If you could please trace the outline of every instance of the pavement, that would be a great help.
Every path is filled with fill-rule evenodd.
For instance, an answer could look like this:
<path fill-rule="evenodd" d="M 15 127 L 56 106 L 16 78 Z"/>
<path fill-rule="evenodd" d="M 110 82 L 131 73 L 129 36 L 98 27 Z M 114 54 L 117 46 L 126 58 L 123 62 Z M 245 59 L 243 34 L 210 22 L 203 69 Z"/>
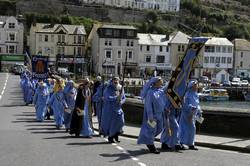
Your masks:
<path fill-rule="evenodd" d="M 195 144 L 199 146 L 207 147 L 211 148 L 218 149 L 228 150 L 241 152 L 246 153 L 250 153 L 250 138 L 237 138 L 227 137 L 208 135 L 200 134 L 196 134 L 196 139 Z M 133 125 L 129 124 L 126 124 L 123 129 L 124 131 L 125 132 L 121 135 L 123 136 L 137 139 L 139 135 L 140 130 L 140 126 Z M 98 126 L 97 119 L 95 116 L 93 119 L 93 126 L 96 131 L 98 131 Z M 159 142 L 160 140 L 159 135 L 155 140 Z"/>

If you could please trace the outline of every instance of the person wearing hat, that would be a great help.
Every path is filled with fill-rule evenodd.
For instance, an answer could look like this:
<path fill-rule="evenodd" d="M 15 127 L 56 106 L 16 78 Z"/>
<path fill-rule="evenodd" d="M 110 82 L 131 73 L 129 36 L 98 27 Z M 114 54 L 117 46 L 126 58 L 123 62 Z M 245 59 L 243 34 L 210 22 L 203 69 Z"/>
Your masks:
<path fill-rule="evenodd" d="M 104 100 L 102 113 L 101 120 L 101 127 L 102 133 L 104 136 L 108 136 L 108 139 L 109 143 L 114 143 L 114 138 L 116 142 L 119 142 L 119 136 L 123 131 L 122 129 L 124 125 L 124 114 L 122 109 L 121 106 L 125 101 L 125 97 L 124 93 L 120 93 L 124 91 L 122 89 L 121 91 L 121 86 L 119 83 L 119 78 L 117 77 L 113 77 L 109 82 L 107 86 L 104 91 L 104 96 L 103 100 Z"/>
<path fill-rule="evenodd" d="M 150 152 L 151 153 L 159 154 L 160 153 L 156 148 L 154 144 L 155 137 L 161 133 L 163 129 L 164 120 L 163 119 L 164 112 L 166 100 L 165 90 L 162 86 L 163 84 L 163 80 L 159 77 L 153 77 L 145 84 L 141 92 L 141 96 L 144 101 L 144 111 L 143 120 L 139 136 L 137 142 L 139 144 L 146 144 L 146 145 Z"/>
<path fill-rule="evenodd" d="M 182 109 L 180 121 L 179 126 L 180 139 L 180 143 L 189 146 L 189 149 L 194 150 L 198 150 L 195 146 L 195 141 L 196 125 L 195 127 L 196 118 L 199 116 L 201 116 L 201 111 L 199 101 L 199 97 L 197 92 L 198 90 L 198 82 L 195 80 L 191 80 L 193 81 L 190 81 L 187 88 L 188 88 L 184 98 L 184 103 Z"/>
<path fill-rule="evenodd" d="M 43 83 L 41 83 L 39 84 L 34 96 L 33 100 L 34 106 L 35 104 L 36 113 L 36 117 L 37 121 L 41 121 L 40 122 L 44 121 L 45 115 L 47 111 L 48 107 L 47 106 L 49 99 L 49 93 L 48 88 L 46 84 L 46 83 L 41 82 Z"/>
<path fill-rule="evenodd" d="M 60 128 L 63 127 L 64 119 L 64 113 L 65 109 L 68 109 L 68 105 L 67 105 L 63 91 L 64 86 L 63 85 L 61 81 L 57 86 L 57 90 L 52 96 L 49 101 L 49 106 L 52 107 L 55 121 L 57 130 L 58 129 L 62 129 Z"/>

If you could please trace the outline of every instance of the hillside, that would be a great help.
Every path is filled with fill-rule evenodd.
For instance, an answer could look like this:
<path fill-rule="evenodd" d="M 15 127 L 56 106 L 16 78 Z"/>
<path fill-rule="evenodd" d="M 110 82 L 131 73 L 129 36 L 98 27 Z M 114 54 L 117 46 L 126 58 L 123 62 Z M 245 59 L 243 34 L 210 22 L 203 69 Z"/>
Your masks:
<path fill-rule="evenodd" d="M 193 35 L 225 36 L 231 40 L 235 38 L 243 38 L 250 39 L 250 0 L 181 0 L 181 11 L 178 13 L 173 13 L 169 12 L 165 13 L 161 13 L 148 10 L 141 11 L 137 10 L 113 8 L 102 6 L 96 7 L 76 6 L 71 4 L 79 0 L 45 0 L 41 1 L 37 0 L 0 0 L 0 15 L 13 15 L 21 14 L 25 16 L 27 27 L 33 22 L 47 22 L 75 24 L 81 24 L 86 25 L 87 32 L 89 32 L 91 28 L 91 24 L 96 21 L 107 22 L 111 22 L 119 24 L 132 24 L 139 28 L 139 32 L 148 33 L 163 33 L 168 34 L 175 30 L 181 30 L 188 34 Z"/>

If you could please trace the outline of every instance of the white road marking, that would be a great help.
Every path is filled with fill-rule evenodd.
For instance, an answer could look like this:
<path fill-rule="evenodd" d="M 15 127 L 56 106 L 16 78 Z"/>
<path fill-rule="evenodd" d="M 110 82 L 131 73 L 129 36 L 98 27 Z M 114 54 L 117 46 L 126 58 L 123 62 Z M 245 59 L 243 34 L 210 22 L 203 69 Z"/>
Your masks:
<path fill-rule="evenodd" d="M 6 77 L 5 83 L 0 96 L 0 100 L 1 100 L 7 85 L 8 78 L 9 76 L 7 72 Z"/>
<path fill-rule="evenodd" d="M 131 160 L 135 161 L 139 166 L 146 166 L 146 164 L 142 162 L 139 161 L 139 159 L 133 156 L 126 150 L 122 147 L 117 145 L 116 143 L 115 143 L 110 144 L 116 147 L 116 149 L 117 149 L 123 153 L 124 154 L 128 155 L 129 156 Z M 103 139 L 108 142 L 108 139 L 106 138 Z"/>

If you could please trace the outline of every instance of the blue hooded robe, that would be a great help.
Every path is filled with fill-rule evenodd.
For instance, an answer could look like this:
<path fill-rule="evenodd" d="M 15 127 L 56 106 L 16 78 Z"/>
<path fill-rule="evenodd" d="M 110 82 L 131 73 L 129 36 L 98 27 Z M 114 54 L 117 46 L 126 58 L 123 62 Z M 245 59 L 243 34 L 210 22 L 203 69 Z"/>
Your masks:
<path fill-rule="evenodd" d="M 44 118 L 48 108 L 47 109 L 47 105 L 49 100 L 49 93 L 48 89 L 46 85 L 39 85 L 35 93 L 33 101 L 35 106 L 36 112 L 36 119 L 39 121 L 44 121 Z"/>
<path fill-rule="evenodd" d="M 104 88 L 103 83 L 101 84 L 97 87 L 97 91 L 96 92 L 93 96 L 92 99 L 95 105 L 96 105 L 95 109 L 96 107 L 96 112 L 99 125 L 101 122 L 101 117 L 102 113 L 103 103 L 102 99 L 105 87 Z"/>
<path fill-rule="evenodd" d="M 24 100 L 25 103 L 28 104 L 32 103 L 33 98 L 34 88 L 32 84 L 32 83 L 28 77 L 29 76 L 24 75 L 24 77 L 22 81 L 21 82 L 21 86 L 23 90 Z"/>
<path fill-rule="evenodd" d="M 68 81 L 64 89 L 63 94 L 64 92 L 66 102 L 68 106 L 68 109 L 72 110 L 71 111 L 71 113 L 69 113 L 65 111 L 64 114 L 64 120 L 65 128 L 68 129 L 70 128 L 70 125 L 72 116 L 72 112 L 75 106 L 76 94 L 77 92 L 73 85 L 74 85 L 73 81 Z"/>
<path fill-rule="evenodd" d="M 184 102 L 181 114 L 179 131 L 180 133 L 180 140 L 181 144 L 185 144 L 189 146 L 194 145 L 196 129 L 195 123 L 196 119 L 196 117 L 200 115 L 201 111 L 199 104 L 199 97 L 197 92 L 193 90 L 192 89 L 193 84 L 197 82 L 195 81 L 191 81 L 188 86 L 188 89 L 186 93 L 184 98 Z"/>
<path fill-rule="evenodd" d="M 123 132 L 122 129 L 124 125 L 124 114 L 122 109 L 121 106 L 125 101 L 125 97 L 126 96 L 122 95 L 122 99 L 120 102 L 118 99 L 117 91 L 115 86 L 113 84 L 111 80 L 104 91 L 104 98 L 103 109 L 101 119 L 101 127 L 102 133 L 106 136 L 112 137 Z"/>
<path fill-rule="evenodd" d="M 141 95 L 142 98 L 145 99 L 143 120 L 139 136 L 137 142 L 139 144 L 153 145 L 154 143 L 155 137 L 161 133 L 163 128 L 164 123 L 163 116 L 166 101 L 165 88 L 158 88 L 152 87 L 154 83 L 155 83 L 160 79 L 156 77 L 152 77 L 144 86 Z M 155 120 L 156 124 L 154 128 L 148 124 L 148 120 L 151 120 L 149 119 Z"/>
<path fill-rule="evenodd" d="M 84 113 L 82 123 L 82 127 L 80 133 L 81 136 L 87 137 L 91 137 L 93 135 L 93 131 L 90 124 L 89 110 L 91 106 L 91 93 L 89 89 L 83 89 L 82 94 L 83 92 L 83 96 L 86 96 L 84 105 L 84 109 L 83 111 Z M 88 98 L 90 99 L 87 99 Z"/>
<path fill-rule="evenodd" d="M 68 106 L 66 102 L 64 94 L 62 90 L 59 91 L 54 93 L 50 99 L 49 102 L 49 106 L 51 106 L 53 110 L 55 121 L 57 127 L 62 127 L 62 126 L 64 122 L 64 111 L 67 107 L 68 109 Z"/>

